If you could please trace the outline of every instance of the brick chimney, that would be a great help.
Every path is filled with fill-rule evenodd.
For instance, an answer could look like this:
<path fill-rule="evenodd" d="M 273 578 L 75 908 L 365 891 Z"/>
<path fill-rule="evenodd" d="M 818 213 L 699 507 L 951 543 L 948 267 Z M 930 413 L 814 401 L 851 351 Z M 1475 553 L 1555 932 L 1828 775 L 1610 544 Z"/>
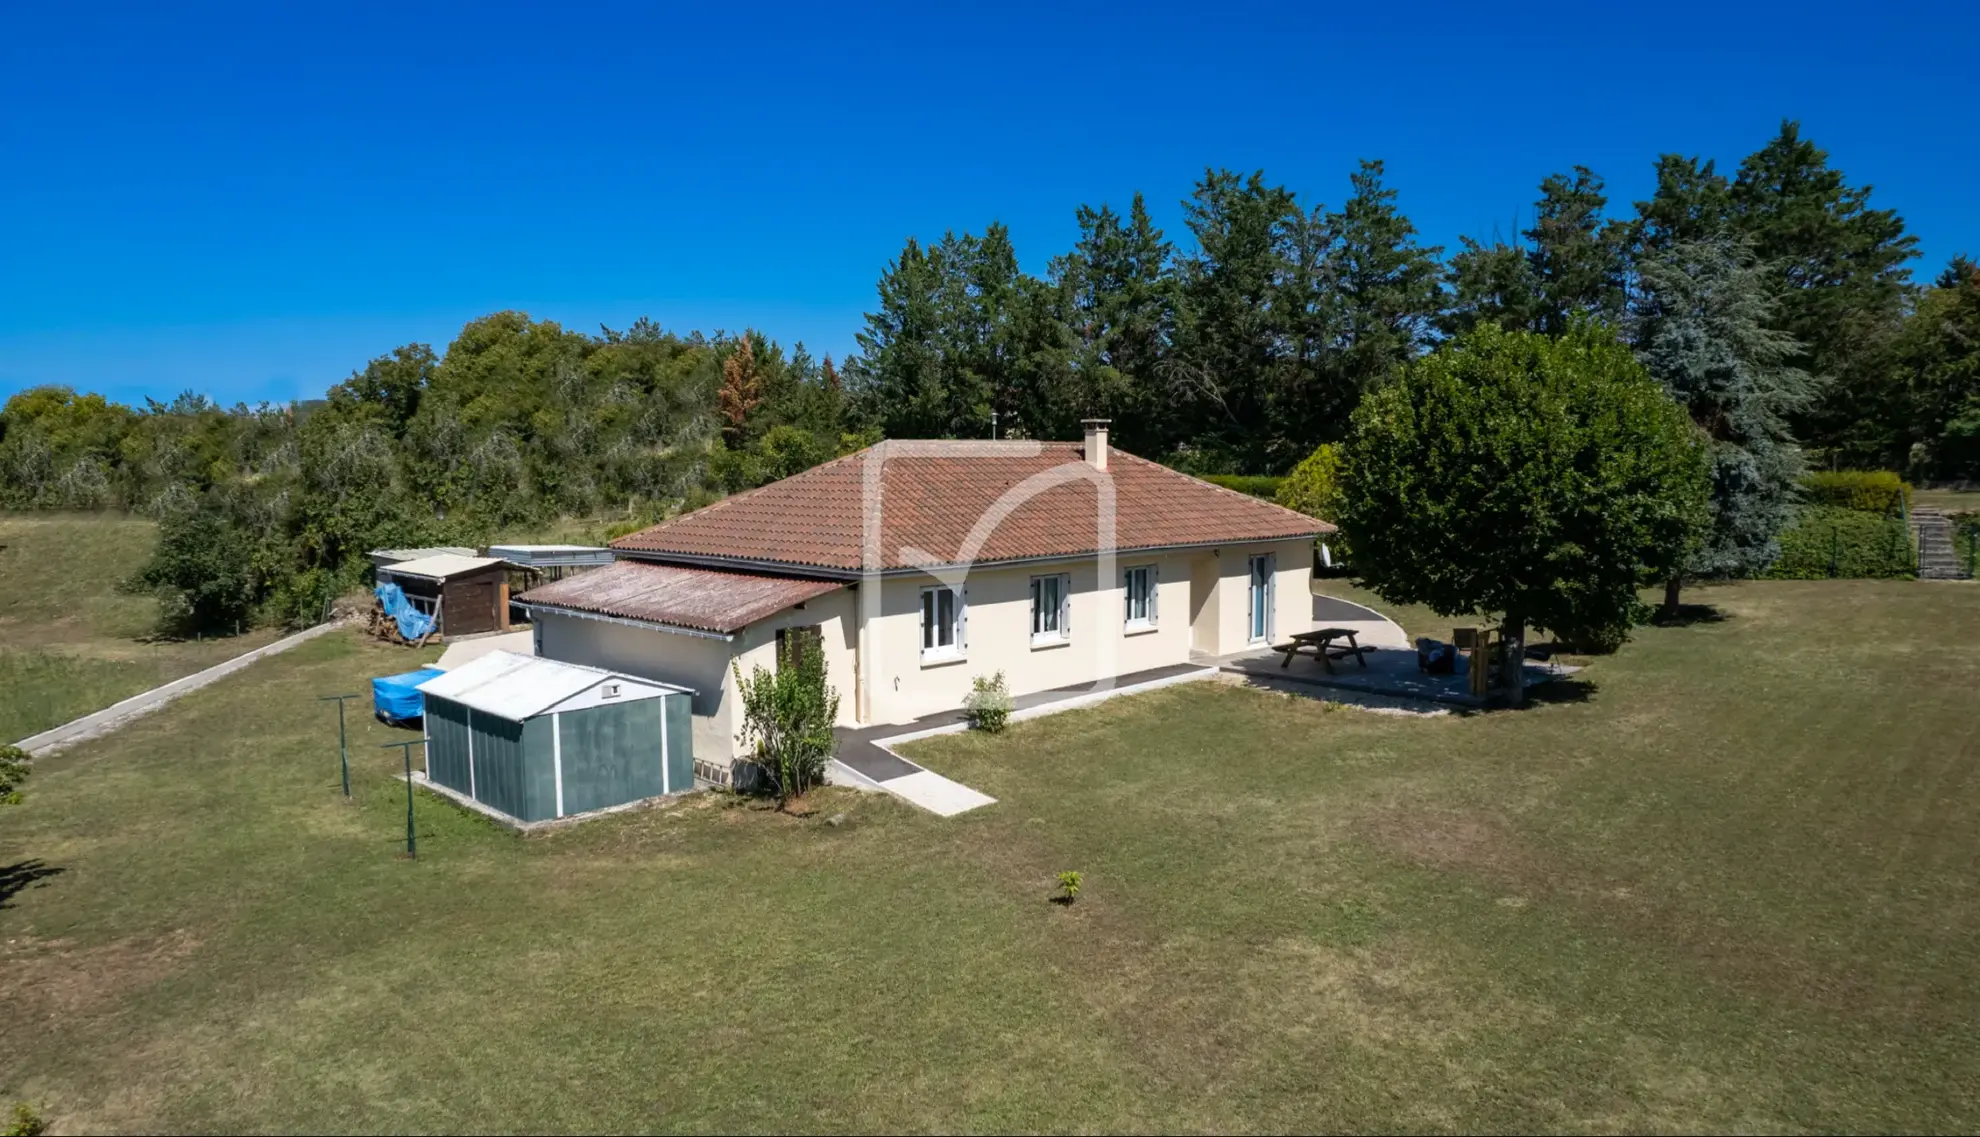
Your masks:
<path fill-rule="evenodd" d="M 1095 468 L 1103 471 L 1108 468 L 1108 439 L 1110 419 L 1086 419 L 1082 421 L 1085 438 L 1084 446 L 1086 460 Z"/>

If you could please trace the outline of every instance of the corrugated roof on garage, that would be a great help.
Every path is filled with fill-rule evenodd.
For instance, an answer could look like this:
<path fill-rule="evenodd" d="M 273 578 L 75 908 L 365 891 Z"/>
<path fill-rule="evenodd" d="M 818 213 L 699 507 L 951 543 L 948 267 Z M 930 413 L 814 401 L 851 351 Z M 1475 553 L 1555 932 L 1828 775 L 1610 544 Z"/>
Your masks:
<path fill-rule="evenodd" d="M 621 682 L 629 688 L 622 697 L 628 702 L 687 689 L 586 666 L 497 651 L 421 683 L 418 690 L 518 723 L 608 680 Z"/>
<path fill-rule="evenodd" d="M 730 635 L 781 610 L 844 587 L 843 582 L 626 561 L 618 562 L 524 592 L 517 600 L 528 606 L 570 610 Z"/>

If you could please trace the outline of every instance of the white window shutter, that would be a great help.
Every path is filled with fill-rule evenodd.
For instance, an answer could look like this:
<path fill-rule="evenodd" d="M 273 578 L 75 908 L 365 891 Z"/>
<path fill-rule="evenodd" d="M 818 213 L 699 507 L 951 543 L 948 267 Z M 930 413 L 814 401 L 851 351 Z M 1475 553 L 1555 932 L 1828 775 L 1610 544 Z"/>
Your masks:
<path fill-rule="evenodd" d="M 957 621 L 959 626 L 957 637 L 959 650 L 967 651 L 968 641 L 967 631 L 968 627 L 967 608 L 964 589 L 957 589 L 955 593 L 957 614 Z"/>
<path fill-rule="evenodd" d="M 1061 636 L 1070 637 L 1070 583 L 1071 579 L 1070 575 L 1062 575 L 1059 580 L 1059 599 Z"/>
<path fill-rule="evenodd" d="M 1151 624 L 1159 620 L 1158 604 L 1159 598 L 1159 565 L 1151 565 L 1148 571 L 1149 590 L 1148 601 L 1148 619 Z"/>

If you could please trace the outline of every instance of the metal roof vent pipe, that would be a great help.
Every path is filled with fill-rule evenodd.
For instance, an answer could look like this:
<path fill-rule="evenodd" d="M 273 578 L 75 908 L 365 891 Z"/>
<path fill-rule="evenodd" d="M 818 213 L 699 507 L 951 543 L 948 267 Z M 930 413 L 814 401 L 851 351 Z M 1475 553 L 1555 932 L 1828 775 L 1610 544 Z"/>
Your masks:
<path fill-rule="evenodd" d="M 1083 419 L 1082 423 L 1084 430 L 1084 449 L 1086 460 L 1096 469 L 1104 471 L 1108 468 L 1108 439 L 1110 419 Z"/>

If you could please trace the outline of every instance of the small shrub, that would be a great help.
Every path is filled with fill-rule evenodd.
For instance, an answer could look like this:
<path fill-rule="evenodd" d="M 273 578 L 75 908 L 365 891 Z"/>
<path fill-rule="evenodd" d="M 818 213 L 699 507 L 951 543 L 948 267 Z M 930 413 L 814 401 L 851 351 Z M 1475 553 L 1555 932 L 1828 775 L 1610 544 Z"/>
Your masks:
<path fill-rule="evenodd" d="M 1 1133 L 6 1137 L 39 1137 L 48 1130 L 48 1122 L 26 1103 L 16 1103 L 12 1120 Z"/>
<path fill-rule="evenodd" d="M 1001 670 L 990 676 L 976 676 L 972 681 L 972 690 L 963 703 L 964 717 L 970 728 L 988 733 L 1000 733 L 1007 724 L 1013 705 L 1004 674 Z"/>
<path fill-rule="evenodd" d="M 1774 579 L 1814 579 L 1843 578 L 1886 579 L 1908 577 L 1916 571 L 1908 529 L 1900 518 L 1847 508 L 1804 506 L 1798 511 L 1795 521 L 1779 535 L 1781 555 L 1767 575 Z"/>
<path fill-rule="evenodd" d="M 1947 515 L 1954 528 L 1954 544 L 1955 554 L 1970 573 L 1980 571 L 1980 511 L 1952 513 Z"/>
<path fill-rule="evenodd" d="M 1322 444 L 1281 481 L 1274 498 L 1277 504 L 1322 520 L 1333 521 L 1338 517 L 1340 501 L 1338 477 L 1340 463 L 1337 448 L 1331 444 Z"/>
<path fill-rule="evenodd" d="M 1807 504 L 1883 514 L 1899 514 L 1901 502 L 1904 509 L 1909 509 L 1912 487 L 1892 471 L 1812 471 L 1802 481 L 1803 498 Z"/>
<path fill-rule="evenodd" d="M 1341 495 L 1339 481 L 1340 462 L 1338 449 L 1332 444 L 1322 444 L 1282 481 L 1273 499 L 1277 504 L 1328 522 L 1337 521 L 1341 508 Z M 1343 533 L 1325 534 L 1316 544 L 1316 568 L 1342 561 L 1347 557 L 1347 544 Z M 1325 557 L 1320 556 L 1320 545 L 1325 547 Z"/>
<path fill-rule="evenodd" d="M 1076 870 L 1068 870 L 1057 873 L 1057 880 L 1060 892 L 1058 897 L 1064 904 L 1071 904 L 1076 900 L 1082 886 L 1082 874 Z"/>
<path fill-rule="evenodd" d="M 775 795 L 780 809 L 823 779 L 825 768 L 838 749 L 833 729 L 840 697 L 827 681 L 822 649 L 802 637 L 792 637 L 775 671 L 756 666 L 746 678 L 733 663 L 744 715 L 743 742 L 752 749 L 751 759 L 757 776 L 753 788 Z"/>
<path fill-rule="evenodd" d="M 31 772 L 32 764 L 30 756 L 20 747 L 12 745 L 0 745 L 0 804 L 18 804 L 22 797 L 19 788 Z"/>
<path fill-rule="evenodd" d="M 1201 479 L 1216 485 L 1267 500 L 1273 500 L 1285 479 L 1277 476 L 1247 475 L 1228 475 L 1219 474 L 1206 476 Z"/>

